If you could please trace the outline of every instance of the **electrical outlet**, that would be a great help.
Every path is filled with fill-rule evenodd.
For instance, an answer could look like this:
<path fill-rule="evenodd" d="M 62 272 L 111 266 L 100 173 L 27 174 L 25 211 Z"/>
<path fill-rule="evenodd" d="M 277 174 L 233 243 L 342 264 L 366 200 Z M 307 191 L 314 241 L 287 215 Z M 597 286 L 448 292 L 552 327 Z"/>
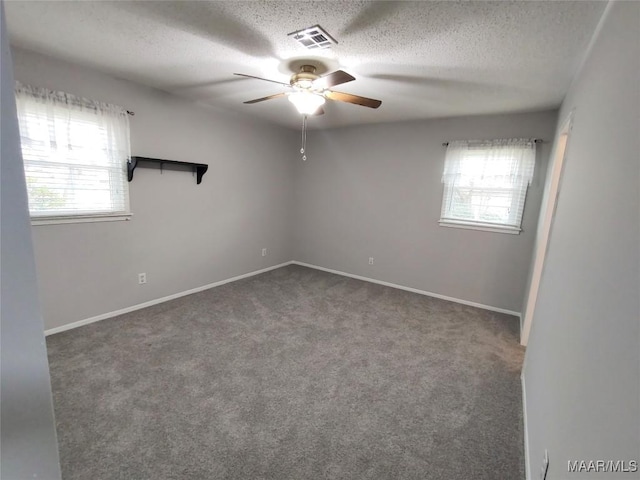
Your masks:
<path fill-rule="evenodd" d="M 369 257 L 369 262 L 368 260 L 369 265 L 373 265 L 374 263 L 374 257 Z"/>
<path fill-rule="evenodd" d="M 540 477 L 538 477 L 542 480 L 546 480 L 549 466 L 549 461 L 548 450 L 546 449 L 545 448 L 543 462 L 541 469 Z"/>
<path fill-rule="evenodd" d="M 139 273 L 138 276 L 138 282 L 140 285 L 148 283 L 147 282 L 146 273 Z"/>
<path fill-rule="evenodd" d="M 263 257 L 267 255 L 267 248 L 262 248 L 262 252 L 261 253 Z"/>

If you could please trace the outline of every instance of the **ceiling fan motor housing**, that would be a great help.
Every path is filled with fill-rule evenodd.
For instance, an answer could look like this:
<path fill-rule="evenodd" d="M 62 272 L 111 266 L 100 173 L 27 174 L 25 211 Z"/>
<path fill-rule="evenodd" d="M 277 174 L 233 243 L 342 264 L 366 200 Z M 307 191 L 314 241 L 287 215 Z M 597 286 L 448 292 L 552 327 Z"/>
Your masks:
<path fill-rule="evenodd" d="M 312 65 L 303 65 L 300 67 L 300 71 L 292 76 L 290 82 L 291 86 L 296 87 L 303 89 L 311 89 L 313 81 L 319 78 L 319 75 L 316 74 L 316 67 Z"/>

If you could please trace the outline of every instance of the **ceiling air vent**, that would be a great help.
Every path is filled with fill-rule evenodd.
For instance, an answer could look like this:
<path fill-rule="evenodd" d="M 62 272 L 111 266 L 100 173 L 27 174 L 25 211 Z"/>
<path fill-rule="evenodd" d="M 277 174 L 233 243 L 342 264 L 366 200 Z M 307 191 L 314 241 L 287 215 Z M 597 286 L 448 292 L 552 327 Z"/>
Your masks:
<path fill-rule="evenodd" d="M 323 49 L 330 48 L 332 44 L 336 44 L 339 43 L 318 25 L 317 25 L 300 30 L 291 33 L 287 35 L 290 36 L 304 47 L 309 50 Z"/>

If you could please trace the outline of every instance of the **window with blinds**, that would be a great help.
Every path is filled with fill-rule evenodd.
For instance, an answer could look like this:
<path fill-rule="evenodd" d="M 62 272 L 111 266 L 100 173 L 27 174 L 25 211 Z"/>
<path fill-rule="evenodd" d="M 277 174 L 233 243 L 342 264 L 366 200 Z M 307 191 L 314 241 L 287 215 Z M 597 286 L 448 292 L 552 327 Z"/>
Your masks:
<path fill-rule="evenodd" d="M 33 219 L 72 219 L 123 216 L 129 214 L 128 188 L 126 164 L 130 154 L 128 111 L 120 107 L 90 100 L 65 93 L 32 87 L 16 83 L 16 100 L 30 212 Z"/>
<path fill-rule="evenodd" d="M 440 223 L 444 226 L 457 226 L 515 233 L 520 233 L 527 190 L 532 180 L 534 171 L 536 146 L 534 140 L 526 139 L 503 139 L 479 142 L 465 141 L 450 142 L 447 148 L 443 177 L 444 189 Z"/>

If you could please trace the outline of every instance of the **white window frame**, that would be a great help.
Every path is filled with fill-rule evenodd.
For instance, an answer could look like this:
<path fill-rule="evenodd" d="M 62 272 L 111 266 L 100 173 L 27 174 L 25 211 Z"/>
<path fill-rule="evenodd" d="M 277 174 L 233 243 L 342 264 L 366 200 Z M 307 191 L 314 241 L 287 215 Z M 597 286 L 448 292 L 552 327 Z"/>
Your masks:
<path fill-rule="evenodd" d="M 33 87 L 16 82 L 16 98 L 25 172 L 30 199 L 29 205 L 32 225 L 127 220 L 131 218 L 127 172 L 127 161 L 130 157 L 130 145 L 128 112 L 122 107 L 95 101 L 62 92 Z M 54 205 L 38 204 L 38 198 L 31 197 L 31 186 L 51 191 L 61 203 Z M 75 175 L 77 182 L 69 183 Z"/>
<path fill-rule="evenodd" d="M 528 188 L 532 180 L 535 167 L 535 139 L 499 139 L 484 141 L 458 141 L 448 143 L 442 180 L 444 186 L 440 221 L 439 226 L 478 230 L 499 233 L 518 234 L 522 231 L 522 221 Z M 481 205 L 472 205 L 472 212 L 465 214 L 458 213 L 463 204 L 454 200 L 456 196 L 462 193 L 467 196 L 475 194 L 475 198 L 485 198 Z M 480 210 L 487 212 L 492 208 L 496 210 L 507 209 L 506 218 L 495 222 L 481 216 Z M 507 200 L 508 205 L 489 206 L 486 202 L 492 202 L 491 193 L 497 194 L 494 198 Z"/>

